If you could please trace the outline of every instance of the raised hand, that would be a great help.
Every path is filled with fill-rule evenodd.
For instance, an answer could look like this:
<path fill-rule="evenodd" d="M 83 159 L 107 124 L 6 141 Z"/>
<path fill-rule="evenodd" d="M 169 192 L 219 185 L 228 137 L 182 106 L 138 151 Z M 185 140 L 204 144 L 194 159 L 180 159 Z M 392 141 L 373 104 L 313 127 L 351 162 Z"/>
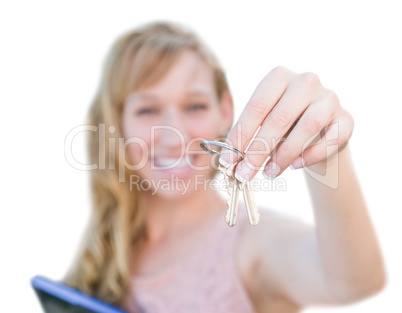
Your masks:
<path fill-rule="evenodd" d="M 272 179 L 278 176 L 291 164 L 294 169 L 312 165 L 325 160 L 347 142 L 352 133 L 354 125 L 353 119 L 349 113 L 341 107 L 337 95 L 332 91 L 323 87 L 317 75 L 310 73 L 297 74 L 283 67 L 277 67 L 264 78 L 257 87 L 238 120 L 228 135 L 226 143 L 244 152 L 251 141 L 251 143 L 246 152 L 246 158 L 237 164 L 235 176 L 241 182 L 250 181 L 264 164 L 270 155 L 271 157 L 264 167 L 263 176 Z M 219 162 L 226 167 L 236 162 L 238 156 L 227 150 L 223 150 Z M 257 135 L 253 138 L 259 128 Z"/>

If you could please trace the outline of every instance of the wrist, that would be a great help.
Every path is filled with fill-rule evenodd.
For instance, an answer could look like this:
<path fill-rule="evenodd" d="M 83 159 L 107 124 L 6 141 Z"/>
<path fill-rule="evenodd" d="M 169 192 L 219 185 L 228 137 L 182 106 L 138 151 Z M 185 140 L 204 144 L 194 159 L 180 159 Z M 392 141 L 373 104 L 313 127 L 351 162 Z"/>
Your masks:
<path fill-rule="evenodd" d="M 306 179 L 314 185 L 318 182 L 324 185 L 333 189 L 337 189 L 339 184 L 339 180 L 340 170 L 341 167 L 349 157 L 349 145 L 347 141 L 334 153 L 329 156 L 325 159 L 319 162 L 303 168 Z"/>

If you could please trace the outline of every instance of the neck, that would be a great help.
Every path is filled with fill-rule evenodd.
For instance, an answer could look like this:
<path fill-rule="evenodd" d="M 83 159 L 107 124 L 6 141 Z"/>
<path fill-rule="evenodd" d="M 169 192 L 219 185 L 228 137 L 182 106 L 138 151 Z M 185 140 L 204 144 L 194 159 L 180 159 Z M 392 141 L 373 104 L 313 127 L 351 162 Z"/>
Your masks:
<path fill-rule="evenodd" d="M 224 202 L 218 193 L 210 189 L 206 190 L 199 190 L 185 195 L 176 197 L 172 199 L 163 198 L 157 195 L 148 195 L 144 198 L 147 211 L 146 223 L 147 233 L 147 242 L 157 242 L 163 239 L 181 232 L 195 228 L 216 215 L 225 206 Z"/>

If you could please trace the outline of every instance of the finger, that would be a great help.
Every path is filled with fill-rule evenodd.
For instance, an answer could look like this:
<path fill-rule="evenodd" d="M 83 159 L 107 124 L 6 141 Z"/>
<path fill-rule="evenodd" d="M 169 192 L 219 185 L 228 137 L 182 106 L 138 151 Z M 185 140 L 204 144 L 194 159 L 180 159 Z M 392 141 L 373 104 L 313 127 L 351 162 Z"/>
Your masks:
<path fill-rule="evenodd" d="M 300 120 L 285 140 L 273 155 L 265 167 L 263 173 L 265 177 L 273 179 L 278 176 L 293 162 L 299 157 L 302 153 L 317 137 L 320 133 L 330 122 L 333 118 L 333 115 L 337 110 L 339 106 L 339 102 L 336 97 L 331 96 L 329 101 L 328 96 L 322 96 L 311 103 L 311 104 L 301 117 Z"/>
<path fill-rule="evenodd" d="M 322 139 L 316 144 L 310 146 L 292 163 L 292 167 L 296 169 L 303 167 L 307 167 L 326 160 L 339 151 L 339 150 L 349 139 L 353 133 L 354 123 L 353 119 L 349 112 L 343 110 L 343 114 L 336 118 L 327 129 Z"/>
<path fill-rule="evenodd" d="M 235 148 L 243 152 L 244 152 L 256 132 L 268 114 L 279 100 L 289 84 L 292 77 L 296 74 L 282 67 L 278 67 L 273 70 L 260 82 L 244 109 L 239 119 L 227 136 L 226 143 Z M 226 149 L 222 149 L 221 156 L 219 160 L 222 165 L 227 167 L 235 162 L 239 159 L 238 155 Z"/>
<path fill-rule="evenodd" d="M 303 112 L 308 108 L 310 104 L 317 96 L 316 94 L 318 89 L 312 86 L 306 85 L 306 81 L 312 79 L 309 74 L 301 74 L 291 84 L 271 112 L 266 118 L 258 133 L 248 149 L 246 160 L 239 162 L 236 171 L 236 178 L 243 182 L 248 181 L 254 177 L 257 170 L 261 167 L 267 158 L 276 147 L 280 141 Z M 319 80 L 313 83 L 319 85 Z"/>

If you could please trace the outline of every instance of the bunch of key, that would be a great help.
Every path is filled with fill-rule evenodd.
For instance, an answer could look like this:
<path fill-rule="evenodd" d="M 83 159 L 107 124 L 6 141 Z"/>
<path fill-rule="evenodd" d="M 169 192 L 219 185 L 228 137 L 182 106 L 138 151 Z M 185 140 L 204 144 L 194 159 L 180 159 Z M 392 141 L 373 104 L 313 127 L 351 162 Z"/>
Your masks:
<path fill-rule="evenodd" d="M 223 174 L 229 198 L 226 203 L 228 207 L 225 217 L 225 219 L 229 226 L 232 227 L 236 224 L 237 215 L 239 200 L 239 194 L 242 190 L 245 204 L 250 224 L 254 226 L 258 224 L 260 216 L 256 205 L 254 199 L 253 191 L 250 187 L 250 182 L 244 183 L 239 182 L 234 176 L 234 169 L 239 162 L 244 159 L 244 154 L 240 151 L 224 143 L 217 141 L 204 140 L 199 145 L 207 152 L 211 154 L 220 156 L 220 153 L 212 149 L 207 147 L 207 145 L 217 146 L 234 152 L 240 155 L 240 159 L 236 162 L 227 168 L 221 165 L 218 166 L 219 171 Z"/>

